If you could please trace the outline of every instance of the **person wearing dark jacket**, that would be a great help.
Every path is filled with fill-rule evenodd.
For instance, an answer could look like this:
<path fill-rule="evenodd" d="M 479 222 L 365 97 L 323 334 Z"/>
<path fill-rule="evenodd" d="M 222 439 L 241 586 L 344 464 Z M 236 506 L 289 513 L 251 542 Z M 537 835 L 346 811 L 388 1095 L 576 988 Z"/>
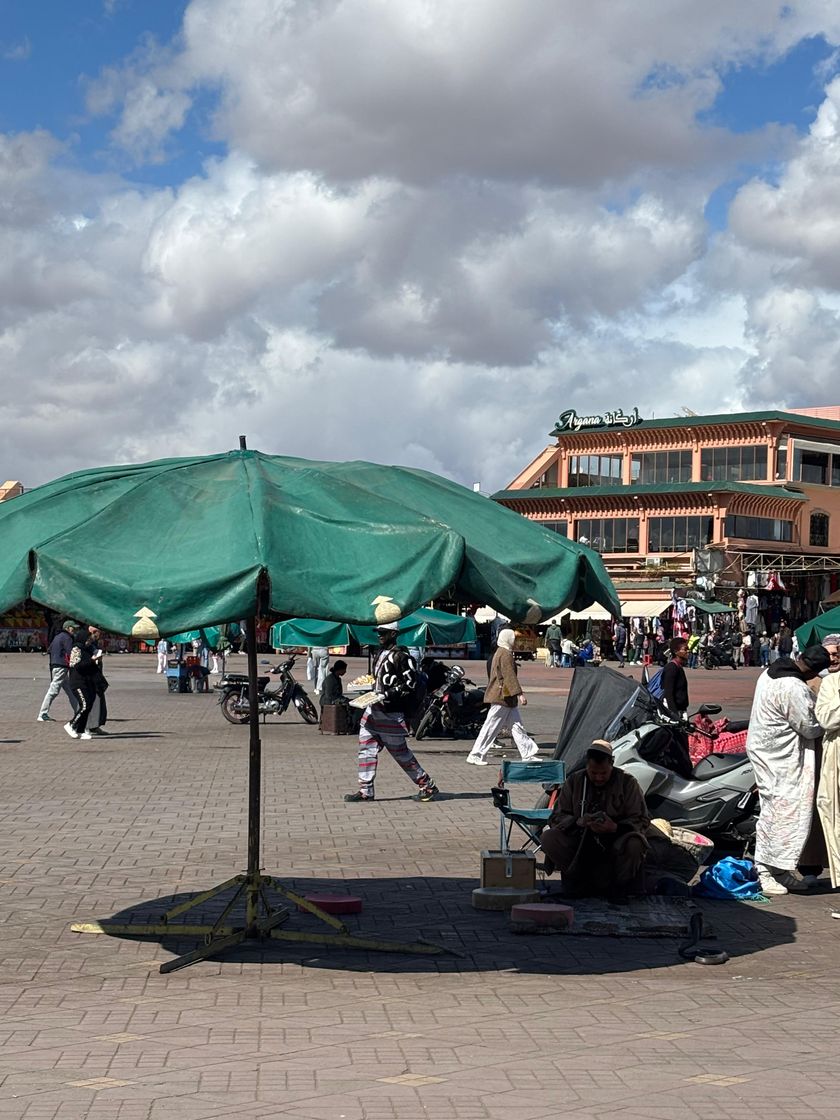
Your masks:
<path fill-rule="evenodd" d="M 344 701 L 343 688 L 341 679 L 347 670 L 347 663 L 342 660 L 337 660 L 325 675 L 324 682 L 319 696 L 321 707 L 338 704 Z"/>
<path fill-rule="evenodd" d="M 90 626 L 89 631 L 90 639 L 94 647 L 92 657 L 95 664 L 95 671 L 91 679 L 95 694 L 95 700 L 90 712 L 86 730 L 95 736 L 104 736 L 109 734 L 104 726 L 108 718 L 108 708 L 105 694 L 109 686 L 102 669 L 103 650 L 100 645 L 101 639 L 101 632 L 98 627 Z"/>
<path fill-rule="evenodd" d="M 670 712 L 677 716 L 685 715 L 689 705 L 688 687 L 685 668 L 688 658 L 688 641 L 683 638 L 675 638 L 670 641 L 671 660 L 667 663 L 662 671 L 661 683 L 663 690 L 663 699 Z"/>
<path fill-rule="evenodd" d="M 80 629 L 75 621 L 66 620 L 58 634 L 51 640 L 48 651 L 51 679 L 49 687 L 42 701 L 37 720 L 41 722 L 52 721 L 49 712 L 52 703 L 62 689 L 66 693 L 75 713 L 76 708 L 75 697 L 69 684 L 69 663 L 74 634 Z"/>
<path fill-rule="evenodd" d="M 69 663 L 69 681 L 71 689 L 78 705 L 78 709 L 72 720 L 63 726 L 70 738 L 92 739 L 91 733 L 86 729 L 92 706 L 96 697 L 96 679 L 99 672 L 99 667 L 93 656 L 96 646 L 87 630 L 80 628 L 74 636 Z"/>

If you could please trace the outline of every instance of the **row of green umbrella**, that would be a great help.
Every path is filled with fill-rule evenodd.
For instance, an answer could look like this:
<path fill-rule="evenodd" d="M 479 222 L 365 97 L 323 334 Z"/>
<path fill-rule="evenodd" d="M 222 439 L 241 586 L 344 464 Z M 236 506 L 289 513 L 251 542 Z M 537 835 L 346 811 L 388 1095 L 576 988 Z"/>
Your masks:
<path fill-rule="evenodd" d="M 288 646 L 318 647 L 345 646 L 353 639 L 360 645 L 376 645 L 379 637 L 374 626 L 297 618 L 275 624 L 270 631 L 270 644 L 276 648 Z M 472 619 L 428 608 L 421 608 L 398 621 L 397 644 L 406 647 L 418 647 L 460 644 L 474 642 L 476 638 L 475 624 Z"/>

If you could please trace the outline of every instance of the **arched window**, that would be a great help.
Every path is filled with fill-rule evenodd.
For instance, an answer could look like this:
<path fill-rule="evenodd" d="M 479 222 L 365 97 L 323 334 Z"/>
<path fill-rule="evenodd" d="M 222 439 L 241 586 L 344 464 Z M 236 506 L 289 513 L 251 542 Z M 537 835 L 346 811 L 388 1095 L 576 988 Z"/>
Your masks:
<path fill-rule="evenodd" d="M 809 540 L 811 546 L 822 547 L 828 547 L 829 529 L 829 517 L 826 513 L 818 512 L 813 512 L 810 517 L 810 527 Z"/>

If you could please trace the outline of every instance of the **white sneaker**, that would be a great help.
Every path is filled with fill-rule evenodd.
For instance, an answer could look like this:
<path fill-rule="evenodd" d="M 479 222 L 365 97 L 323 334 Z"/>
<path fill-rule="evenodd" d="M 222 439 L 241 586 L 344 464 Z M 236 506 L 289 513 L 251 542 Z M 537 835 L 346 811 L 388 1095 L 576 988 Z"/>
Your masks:
<path fill-rule="evenodd" d="M 478 755 L 469 754 L 465 760 L 467 763 L 479 766 L 486 766 L 490 764 Z"/>
<path fill-rule="evenodd" d="M 64 725 L 64 729 L 68 735 L 72 738 L 77 739 L 80 737 L 78 732 L 74 730 L 69 722 Z"/>
<path fill-rule="evenodd" d="M 39 714 L 36 719 L 37 722 L 53 722 L 52 718 L 47 714 Z"/>
<path fill-rule="evenodd" d="M 522 756 L 522 760 L 527 762 L 538 758 L 539 752 L 539 747 L 535 747 L 526 754 Z"/>
<path fill-rule="evenodd" d="M 90 732 L 86 731 L 76 736 L 82 740 L 91 740 L 92 736 Z"/>
<path fill-rule="evenodd" d="M 775 877 L 767 873 L 759 874 L 759 883 L 762 893 L 768 896 L 779 896 L 786 895 L 788 891 L 787 887 L 776 879 Z"/>
<path fill-rule="evenodd" d="M 774 879 L 785 887 L 789 892 L 798 893 L 807 893 L 810 888 L 808 883 L 791 871 L 774 869 L 773 874 Z"/>

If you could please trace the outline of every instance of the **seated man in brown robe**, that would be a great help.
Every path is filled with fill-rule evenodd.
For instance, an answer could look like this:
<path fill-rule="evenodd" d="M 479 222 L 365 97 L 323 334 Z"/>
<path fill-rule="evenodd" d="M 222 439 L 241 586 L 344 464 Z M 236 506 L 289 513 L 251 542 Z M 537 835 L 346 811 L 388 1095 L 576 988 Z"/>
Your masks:
<path fill-rule="evenodd" d="M 642 891 L 643 867 L 648 848 L 644 834 L 650 822 L 642 790 L 635 778 L 614 766 L 611 745 L 603 740 L 595 740 L 587 752 L 585 769 L 572 774 L 563 785 L 547 828 L 542 832 L 540 843 L 546 858 L 546 871 L 560 870 L 565 893 L 576 897 L 603 896 L 618 900 Z"/>

